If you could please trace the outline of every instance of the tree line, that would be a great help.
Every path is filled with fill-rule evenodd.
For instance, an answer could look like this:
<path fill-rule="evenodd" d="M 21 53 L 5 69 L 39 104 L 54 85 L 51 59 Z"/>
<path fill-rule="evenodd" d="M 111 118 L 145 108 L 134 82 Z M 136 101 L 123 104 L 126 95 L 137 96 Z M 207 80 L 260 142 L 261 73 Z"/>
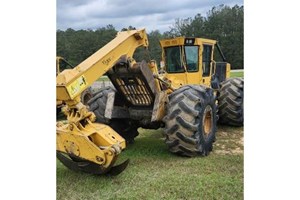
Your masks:
<path fill-rule="evenodd" d="M 199 37 L 217 40 L 227 60 L 231 65 L 232 69 L 243 69 L 244 65 L 243 48 L 244 50 L 244 7 L 236 5 L 232 7 L 224 5 L 220 5 L 209 10 L 205 17 L 200 14 L 198 14 L 193 17 L 183 18 L 184 19 L 177 18 L 169 30 L 162 33 L 158 30 L 154 30 L 148 33 L 149 45 L 148 52 L 138 49 L 133 57 L 138 61 L 142 59 L 155 59 L 158 63 L 161 59 L 161 49 L 159 43 L 159 39 L 170 38 L 179 36 L 194 37 Z M 64 31 L 60 30 L 56 30 L 57 38 L 56 53 L 70 61 L 73 65 L 77 65 L 106 44 L 114 38 L 118 32 L 112 24 L 94 30 L 89 29 L 85 30 L 74 30 L 70 28 Z M 121 30 L 135 29 L 135 27 L 130 26 Z"/>

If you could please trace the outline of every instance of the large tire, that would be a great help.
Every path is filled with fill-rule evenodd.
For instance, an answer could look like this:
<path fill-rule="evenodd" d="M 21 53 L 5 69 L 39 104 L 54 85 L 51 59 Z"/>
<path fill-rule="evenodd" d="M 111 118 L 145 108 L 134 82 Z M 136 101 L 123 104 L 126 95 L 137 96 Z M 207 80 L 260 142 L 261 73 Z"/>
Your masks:
<path fill-rule="evenodd" d="M 90 111 L 93 111 L 96 116 L 96 122 L 108 124 L 109 123 L 109 119 L 105 118 L 105 111 L 108 95 L 111 92 L 116 92 L 110 87 L 104 87 L 106 88 L 102 88 L 96 93 L 94 95 L 87 103 Z"/>
<path fill-rule="evenodd" d="M 216 99 L 212 89 L 197 85 L 186 85 L 173 92 L 169 97 L 169 103 L 167 106 L 167 113 L 163 120 L 165 124 L 164 132 L 166 137 L 165 142 L 171 152 L 179 155 L 191 157 L 199 155 L 206 156 L 212 151 L 213 143 L 215 140 L 217 118 Z"/>
<path fill-rule="evenodd" d="M 129 119 L 109 119 L 104 116 L 105 114 L 105 110 L 109 93 L 114 92 L 116 93 L 115 89 L 111 88 L 113 87 L 107 86 L 109 87 L 101 88 L 96 94 L 95 93 L 93 98 L 88 101 L 89 109 L 91 111 L 93 111 L 96 116 L 96 122 L 97 122 L 109 125 L 112 128 L 125 139 L 128 143 L 132 143 L 133 142 L 135 137 L 139 134 L 137 130 L 139 128 Z"/>
<path fill-rule="evenodd" d="M 221 88 L 219 92 L 218 98 L 219 112 L 218 111 L 219 119 L 219 123 L 222 124 L 236 126 L 243 126 L 244 118 L 244 80 L 241 78 L 231 78 L 221 83 Z"/>
<path fill-rule="evenodd" d="M 81 101 L 84 105 L 88 105 L 87 103 L 93 96 L 93 95 L 91 87 L 88 87 L 87 89 L 82 92 L 81 97 Z"/>

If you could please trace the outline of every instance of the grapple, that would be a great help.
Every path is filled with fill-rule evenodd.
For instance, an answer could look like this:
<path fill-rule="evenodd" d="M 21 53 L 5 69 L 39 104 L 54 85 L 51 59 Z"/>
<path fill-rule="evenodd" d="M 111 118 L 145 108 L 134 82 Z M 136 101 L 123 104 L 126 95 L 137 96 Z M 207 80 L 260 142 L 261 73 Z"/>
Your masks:
<path fill-rule="evenodd" d="M 101 165 L 98 165 L 98 164 L 73 155 L 68 155 L 64 153 L 57 151 L 57 158 L 68 168 L 74 171 L 79 171 L 97 175 L 100 175 L 105 174 L 115 176 L 119 174 L 124 171 L 127 166 L 129 162 L 129 159 L 118 165 L 113 166 L 114 162 L 107 168 L 105 168 Z"/>
<path fill-rule="evenodd" d="M 106 125 L 98 123 L 92 123 L 88 121 L 88 123 L 84 125 L 80 124 L 57 122 L 57 158 L 68 168 L 75 171 L 80 171 L 93 174 L 100 175 L 102 174 L 117 175 L 123 171 L 127 167 L 129 160 L 126 161 L 116 166 L 113 166 L 122 150 L 126 147 L 126 143 L 124 139 L 111 128 Z"/>

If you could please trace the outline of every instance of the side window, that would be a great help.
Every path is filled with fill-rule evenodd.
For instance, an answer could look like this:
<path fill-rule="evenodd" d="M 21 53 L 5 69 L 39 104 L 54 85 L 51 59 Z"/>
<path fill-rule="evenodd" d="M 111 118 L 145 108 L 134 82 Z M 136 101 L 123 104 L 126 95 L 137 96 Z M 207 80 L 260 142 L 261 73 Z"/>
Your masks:
<path fill-rule="evenodd" d="M 212 51 L 212 46 L 210 45 L 203 45 L 202 63 L 203 72 L 203 76 L 209 76 L 210 72 L 211 55 Z"/>
<path fill-rule="evenodd" d="M 193 72 L 198 71 L 198 54 L 199 50 L 198 46 L 185 46 L 185 54 L 186 58 L 187 70 L 189 72 Z"/>
<path fill-rule="evenodd" d="M 166 64 L 167 73 L 168 72 L 172 73 L 179 72 L 184 72 L 184 70 L 181 53 L 180 51 L 180 47 L 178 46 L 174 46 L 176 47 L 171 47 L 165 48 Z"/>

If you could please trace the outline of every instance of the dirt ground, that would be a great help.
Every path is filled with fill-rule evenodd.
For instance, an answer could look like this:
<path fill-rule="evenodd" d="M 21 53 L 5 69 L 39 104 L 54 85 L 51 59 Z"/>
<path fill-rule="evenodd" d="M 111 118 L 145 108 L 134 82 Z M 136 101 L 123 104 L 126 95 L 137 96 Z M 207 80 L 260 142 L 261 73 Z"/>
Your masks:
<path fill-rule="evenodd" d="M 215 153 L 224 155 L 227 154 L 233 154 L 231 155 L 239 154 L 243 154 L 244 152 L 244 132 L 243 127 L 238 127 L 222 126 L 218 126 L 217 137 L 217 139 L 214 145 L 214 149 Z"/>

